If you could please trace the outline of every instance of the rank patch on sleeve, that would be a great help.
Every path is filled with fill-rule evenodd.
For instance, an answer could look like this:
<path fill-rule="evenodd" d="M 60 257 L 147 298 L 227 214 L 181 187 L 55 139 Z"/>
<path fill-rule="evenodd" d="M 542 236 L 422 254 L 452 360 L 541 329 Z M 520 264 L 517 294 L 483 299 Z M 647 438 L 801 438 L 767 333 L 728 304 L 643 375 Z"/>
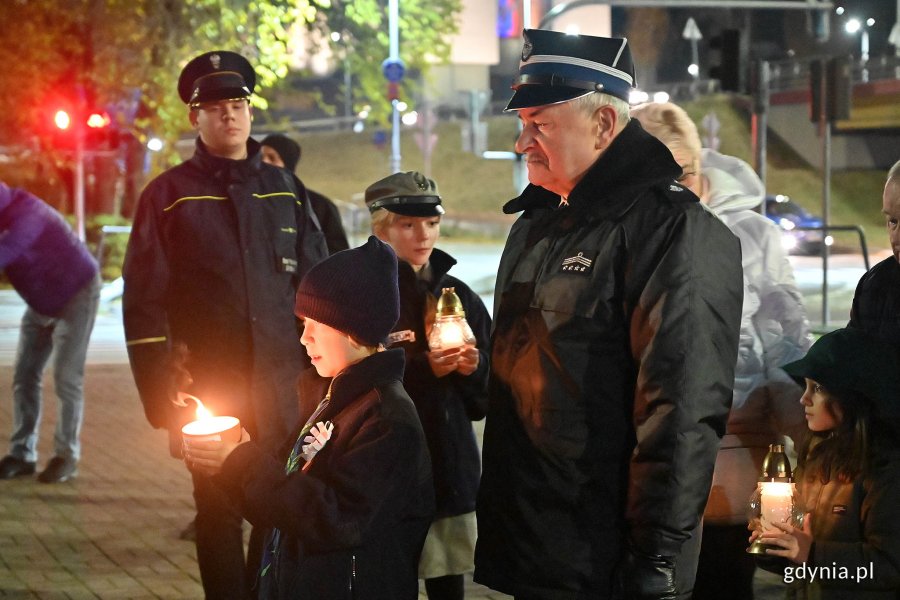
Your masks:
<path fill-rule="evenodd" d="M 391 347 L 395 344 L 405 342 L 415 342 L 416 338 L 414 330 L 404 330 L 391 333 L 388 337 L 387 343 L 387 347 Z"/>
<path fill-rule="evenodd" d="M 577 254 L 564 258 L 559 269 L 563 272 L 568 272 L 582 274 L 588 274 L 592 271 L 594 260 L 594 258 L 586 258 L 583 252 L 577 252 Z"/>

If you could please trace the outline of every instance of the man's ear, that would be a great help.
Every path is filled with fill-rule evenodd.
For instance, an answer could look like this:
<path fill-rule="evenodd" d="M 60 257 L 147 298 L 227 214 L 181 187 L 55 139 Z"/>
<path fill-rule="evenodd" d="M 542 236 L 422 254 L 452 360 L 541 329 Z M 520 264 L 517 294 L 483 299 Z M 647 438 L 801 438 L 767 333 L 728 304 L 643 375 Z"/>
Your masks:
<path fill-rule="evenodd" d="M 597 134 L 596 143 L 596 148 L 602 150 L 608 147 L 617 134 L 618 114 L 615 108 L 609 105 L 598 107 L 593 116 L 594 124 Z"/>
<path fill-rule="evenodd" d="M 188 114 L 190 123 L 193 128 L 196 129 L 198 128 L 198 124 L 197 111 L 196 109 L 190 109 Z"/>
<path fill-rule="evenodd" d="M 248 101 L 248 105 L 249 119 L 252 123 L 254 117 L 253 114 L 253 106 L 249 104 L 249 99 Z"/>

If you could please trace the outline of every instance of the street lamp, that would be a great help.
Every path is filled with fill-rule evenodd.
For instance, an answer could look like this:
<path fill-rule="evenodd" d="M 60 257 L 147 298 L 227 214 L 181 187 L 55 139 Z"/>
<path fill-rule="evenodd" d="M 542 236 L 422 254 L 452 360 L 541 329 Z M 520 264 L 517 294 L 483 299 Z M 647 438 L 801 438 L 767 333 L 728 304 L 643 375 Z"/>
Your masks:
<path fill-rule="evenodd" d="M 693 77 L 693 85 L 695 86 L 700 73 L 699 62 L 698 41 L 704 38 L 694 19 L 691 16 L 687 21 L 682 33 L 682 38 L 690 41 L 691 45 L 692 57 L 691 63 L 688 67 L 688 73 Z"/>
<path fill-rule="evenodd" d="M 866 18 L 865 23 L 855 18 L 850 18 L 845 25 L 845 31 L 850 34 L 861 33 L 860 41 L 861 45 L 861 62 L 864 66 L 867 62 L 869 57 L 869 43 L 868 28 L 872 27 L 875 23 L 875 18 Z"/>

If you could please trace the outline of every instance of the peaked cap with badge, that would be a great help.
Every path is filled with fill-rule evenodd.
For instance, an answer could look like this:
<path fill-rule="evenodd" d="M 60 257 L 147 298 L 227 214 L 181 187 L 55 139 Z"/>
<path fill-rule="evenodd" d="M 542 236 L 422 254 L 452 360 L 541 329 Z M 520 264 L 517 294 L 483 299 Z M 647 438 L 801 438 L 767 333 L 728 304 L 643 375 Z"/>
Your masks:
<path fill-rule="evenodd" d="M 200 55 L 191 60 L 182 70 L 178 82 L 178 93 L 183 102 L 193 108 L 204 102 L 247 98 L 252 94 L 255 87 L 256 75 L 252 65 L 242 55 L 228 51 L 212 51 Z"/>
<path fill-rule="evenodd" d="M 419 172 L 410 171 L 394 173 L 370 185 L 365 192 L 365 202 L 371 213 L 380 208 L 402 215 L 418 217 L 439 216 L 445 213 L 436 183 Z"/>
<path fill-rule="evenodd" d="M 601 92 L 628 101 L 630 91 L 635 87 L 634 67 L 626 38 L 610 38 L 582 35 L 574 35 L 539 29 L 528 29 L 523 32 L 524 43 L 518 76 L 511 87 L 516 91 L 505 110 L 509 111 L 564 102 L 595 92 Z"/>

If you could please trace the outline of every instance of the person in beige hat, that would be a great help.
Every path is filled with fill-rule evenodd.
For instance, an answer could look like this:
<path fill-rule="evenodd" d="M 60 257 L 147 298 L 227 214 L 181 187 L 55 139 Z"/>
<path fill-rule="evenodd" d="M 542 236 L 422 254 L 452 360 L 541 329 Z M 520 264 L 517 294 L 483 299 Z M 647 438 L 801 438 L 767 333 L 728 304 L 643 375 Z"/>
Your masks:
<path fill-rule="evenodd" d="M 371 212 L 373 233 L 394 248 L 399 260 L 400 317 L 390 336 L 392 347 L 403 348 L 406 356 L 404 384 L 414 402 L 424 429 L 432 459 L 437 512 L 428 534 L 419 565 L 419 577 L 424 579 L 429 600 L 460 600 L 464 593 L 464 574 L 472 571 L 476 530 L 474 510 L 480 471 L 480 458 L 471 421 L 483 418 L 486 406 L 486 386 L 489 368 L 489 343 L 490 317 L 480 298 L 463 282 L 448 273 L 457 262 L 446 253 L 434 247 L 439 238 L 443 207 L 436 183 L 419 172 L 394 173 L 370 185 L 366 190 L 365 201 Z M 443 288 L 455 289 L 476 340 L 447 350 L 430 348 L 428 338 L 435 315 L 437 301 Z"/>

